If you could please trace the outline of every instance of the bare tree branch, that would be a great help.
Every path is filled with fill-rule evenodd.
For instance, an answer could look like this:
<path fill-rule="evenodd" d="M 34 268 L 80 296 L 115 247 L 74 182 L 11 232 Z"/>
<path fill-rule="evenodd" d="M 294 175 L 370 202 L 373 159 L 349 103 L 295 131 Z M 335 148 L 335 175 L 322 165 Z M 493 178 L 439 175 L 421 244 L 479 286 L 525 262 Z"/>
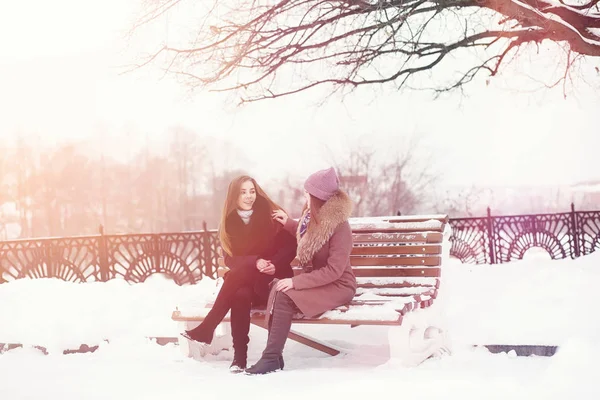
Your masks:
<path fill-rule="evenodd" d="M 433 90 L 438 93 L 461 88 L 480 74 L 495 76 L 501 71 L 509 54 L 516 55 L 523 46 L 549 41 L 567 45 L 573 55 L 567 55 L 567 68 L 572 68 L 575 61 L 588 57 L 600 57 L 600 21 L 599 0 L 591 0 L 585 4 L 573 5 L 543 0 L 286 0 L 264 3 L 253 0 L 221 0 L 214 5 L 200 21 L 193 41 L 177 46 L 162 45 L 143 62 L 135 65 L 133 69 L 160 62 L 162 70 L 182 76 L 193 87 L 206 87 L 215 91 L 239 91 L 243 92 L 242 103 L 294 94 L 322 85 L 331 85 L 334 91 L 341 88 L 353 89 L 365 85 L 394 83 L 400 88 L 427 71 L 442 70 L 441 64 L 450 57 L 457 58 L 467 49 L 484 53 L 483 62 L 464 67 L 460 76 L 436 85 Z M 158 0 L 133 28 L 152 23 L 183 0 Z"/>
<path fill-rule="evenodd" d="M 131 30 L 133 31 L 141 26 L 149 23 L 164 15 L 168 11 L 176 5 L 180 3 L 181 0 L 168 0 L 166 1 L 158 1 L 158 3 L 152 7 L 143 15 L 135 22 Z"/>

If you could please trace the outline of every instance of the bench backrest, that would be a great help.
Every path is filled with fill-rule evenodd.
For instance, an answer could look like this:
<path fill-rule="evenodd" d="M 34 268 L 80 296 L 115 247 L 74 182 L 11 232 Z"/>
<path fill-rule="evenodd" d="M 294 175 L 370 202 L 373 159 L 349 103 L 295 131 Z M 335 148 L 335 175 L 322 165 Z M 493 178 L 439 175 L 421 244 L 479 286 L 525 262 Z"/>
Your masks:
<path fill-rule="evenodd" d="M 350 222 L 353 233 L 353 249 L 351 255 L 351 264 L 357 277 L 368 278 L 419 277 L 439 277 L 441 273 L 443 233 L 448 220 L 448 215 L 386 217 L 368 218 L 351 218 Z M 295 259 L 293 265 L 295 273 L 300 273 L 301 269 Z M 222 257 L 219 257 L 219 266 L 225 267 Z"/>
<path fill-rule="evenodd" d="M 357 277 L 439 277 L 442 260 L 442 251 L 443 233 L 448 220 L 448 216 L 442 215 L 433 216 L 362 218 L 351 219 L 350 223 L 353 231 L 354 246 L 351 254 L 351 264 Z"/>

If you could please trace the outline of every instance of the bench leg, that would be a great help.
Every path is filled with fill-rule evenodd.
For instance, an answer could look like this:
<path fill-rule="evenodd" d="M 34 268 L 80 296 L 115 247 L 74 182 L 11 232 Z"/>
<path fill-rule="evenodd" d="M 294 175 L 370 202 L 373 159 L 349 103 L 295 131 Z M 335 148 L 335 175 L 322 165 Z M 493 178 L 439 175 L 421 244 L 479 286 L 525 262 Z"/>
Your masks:
<path fill-rule="evenodd" d="M 316 339 L 301 333 L 297 332 L 291 329 L 289 334 L 287 338 L 332 356 L 338 355 L 341 351 L 327 344 Z M 255 325 L 265 329 L 268 329 L 265 323 L 264 318 L 252 318 L 252 323 Z"/>
<path fill-rule="evenodd" d="M 295 341 L 325 353 L 329 355 L 334 356 L 340 354 L 340 350 L 338 350 L 318 340 L 306 335 L 291 330 L 288 336 L 288 338 Z"/>
<path fill-rule="evenodd" d="M 406 367 L 413 367 L 418 365 L 427 359 L 433 357 L 439 357 L 451 353 L 450 347 L 444 330 L 437 326 L 435 313 L 438 311 L 434 308 L 427 308 L 414 311 L 406 315 L 401 326 L 395 327 L 391 327 L 388 332 L 388 336 L 390 351 L 390 362 L 394 364 L 399 364 Z"/>
<path fill-rule="evenodd" d="M 181 353 L 185 356 L 199 361 L 209 354 L 216 355 L 222 351 L 231 349 L 232 345 L 232 341 L 230 324 L 227 320 L 218 325 L 215 331 L 212 343 L 209 345 L 203 345 L 197 342 L 188 340 L 180 335 L 178 336 L 178 340 Z M 180 322 L 179 327 L 180 331 L 193 329 L 198 326 L 201 322 L 191 322 Z"/>

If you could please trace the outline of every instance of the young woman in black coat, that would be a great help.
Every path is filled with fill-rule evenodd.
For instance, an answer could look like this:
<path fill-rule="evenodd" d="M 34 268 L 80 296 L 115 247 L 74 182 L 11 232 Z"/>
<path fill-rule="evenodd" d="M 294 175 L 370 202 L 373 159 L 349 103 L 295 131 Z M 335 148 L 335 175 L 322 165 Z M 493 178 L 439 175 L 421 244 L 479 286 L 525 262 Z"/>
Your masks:
<path fill-rule="evenodd" d="M 231 269 L 225 276 L 224 282 L 219 292 L 212 308 L 199 326 L 182 334 L 187 338 L 207 345 L 212 342 L 214 331 L 231 309 L 231 324 L 234 352 L 234 358 L 230 368 L 231 372 L 241 372 L 246 368 L 249 337 L 251 306 L 266 305 L 269 293 L 269 285 L 274 278 L 282 279 L 293 277 L 290 263 L 296 256 L 296 239 L 273 220 L 272 215 L 274 211 L 282 208 L 271 200 L 254 179 L 248 176 L 240 176 L 230 183 L 221 218 L 219 235 L 225 263 Z"/>

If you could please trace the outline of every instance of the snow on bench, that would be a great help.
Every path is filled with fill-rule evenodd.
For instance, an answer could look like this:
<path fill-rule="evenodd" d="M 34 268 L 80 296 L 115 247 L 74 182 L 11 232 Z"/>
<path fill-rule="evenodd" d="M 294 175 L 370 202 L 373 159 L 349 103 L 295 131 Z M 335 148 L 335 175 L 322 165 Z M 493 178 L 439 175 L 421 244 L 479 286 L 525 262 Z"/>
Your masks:
<path fill-rule="evenodd" d="M 361 230 L 395 231 L 420 232 L 424 231 L 439 230 L 443 228 L 444 222 L 433 218 L 425 221 L 415 220 L 417 221 L 400 220 L 401 217 L 388 217 L 386 218 L 352 218 L 348 220 L 353 230 Z"/>

